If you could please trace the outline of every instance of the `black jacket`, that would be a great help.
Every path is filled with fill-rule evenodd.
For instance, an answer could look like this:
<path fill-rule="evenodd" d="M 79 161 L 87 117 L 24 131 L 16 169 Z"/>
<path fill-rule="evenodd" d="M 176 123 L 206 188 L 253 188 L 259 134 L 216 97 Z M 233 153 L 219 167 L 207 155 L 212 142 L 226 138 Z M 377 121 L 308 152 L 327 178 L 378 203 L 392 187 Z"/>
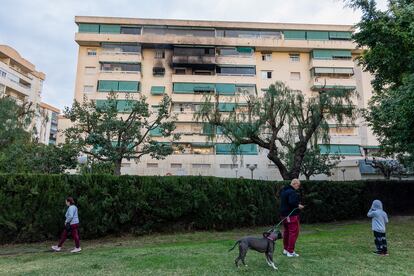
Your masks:
<path fill-rule="evenodd" d="M 296 190 L 292 187 L 292 186 L 288 185 L 283 188 L 282 189 L 280 193 L 280 202 L 281 200 L 280 207 L 280 215 L 284 217 L 289 215 L 292 210 L 298 207 L 298 206 L 300 202 L 300 197 Z M 300 212 L 299 209 L 296 209 L 290 216 L 299 215 Z"/>

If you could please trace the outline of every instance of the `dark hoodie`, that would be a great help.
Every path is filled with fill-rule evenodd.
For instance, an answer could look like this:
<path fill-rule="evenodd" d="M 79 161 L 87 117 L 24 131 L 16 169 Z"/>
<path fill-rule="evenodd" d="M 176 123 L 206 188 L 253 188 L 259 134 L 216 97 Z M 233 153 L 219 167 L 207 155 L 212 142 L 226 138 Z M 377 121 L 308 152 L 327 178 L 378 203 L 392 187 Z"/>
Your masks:
<path fill-rule="evenodd" d="M 388 218 L 387 213 L 383 210 L 383 206 L 381 201 L 379 200 L 374 200 L 370 209 L 367 215 L 368 217 L 372 218 L 372 230 L 377 232 L 384 233 L 386 232 L 386 225 L 388 222 Z"/>
<path fill-rule="evenodd" d="M 280 215 L 284 217 L 288 216 L 292 211 L 293 210 L 299 206 L 300 200 L 299 196 L 295 189 L 290 185 L 288 185 L 283 188 L 282 189 L 280 193 L 280 202 L 281 200 L 280 207 Z M 296 209 L 290 216 L 299 215 L 299 209 Z"/>

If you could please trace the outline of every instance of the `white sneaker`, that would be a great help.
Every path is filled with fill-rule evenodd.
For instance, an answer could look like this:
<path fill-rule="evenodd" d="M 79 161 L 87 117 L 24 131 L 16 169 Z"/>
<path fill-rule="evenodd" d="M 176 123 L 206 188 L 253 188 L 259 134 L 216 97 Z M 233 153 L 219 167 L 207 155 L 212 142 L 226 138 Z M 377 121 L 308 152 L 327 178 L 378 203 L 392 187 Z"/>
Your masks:
<path fill-rule="evenodd" d="M 81 251 L 81 250 L 80 246 L 79 248 L 75 248 L 69 252 L 73 253 L 77 253 Z"/>
<path fill-rule="evenodd" d="M 283 255 L 287 255 L 289 252 L 285 249 L 284 248 L 282 253 Z"/>
<path fill-rule="evenodd" d="M 57 252 L 61 251 L 61 247 L 55 245 L 55 246 L 50 247 L 53 248 L 51 249 Z"/>
<path fill-rule="evenodd" d="M 299 254 L 295 253 L 296 252 L 290 253 L 289 252 L 285 255 L 288 257 L 299 257 Z"/>

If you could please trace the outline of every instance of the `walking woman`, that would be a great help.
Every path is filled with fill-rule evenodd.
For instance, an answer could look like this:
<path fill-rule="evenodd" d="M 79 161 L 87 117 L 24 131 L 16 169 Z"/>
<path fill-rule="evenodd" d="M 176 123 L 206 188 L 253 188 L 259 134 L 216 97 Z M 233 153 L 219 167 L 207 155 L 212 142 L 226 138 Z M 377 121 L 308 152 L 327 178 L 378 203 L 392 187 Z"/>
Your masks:
<path fill-rule="evenodd" d="M 65 228 L 62 234 L 59 242 L 58 245 L 52 246 L 52 249 L 57 252 L 60 251 L 63 244 L 67 238 L 67 237 L 70 232 L 75 243 L 75 248 L 70 252 L 73 253 L 81 252 L 79 234 L 78 229 L 79 223 L 78 210 L 76 206 L 74 204 L 74 200 L 71 196 L 66 199 L 66 204 L 68 208 L 65 215 L 66 219 L 64 224 Z"/>

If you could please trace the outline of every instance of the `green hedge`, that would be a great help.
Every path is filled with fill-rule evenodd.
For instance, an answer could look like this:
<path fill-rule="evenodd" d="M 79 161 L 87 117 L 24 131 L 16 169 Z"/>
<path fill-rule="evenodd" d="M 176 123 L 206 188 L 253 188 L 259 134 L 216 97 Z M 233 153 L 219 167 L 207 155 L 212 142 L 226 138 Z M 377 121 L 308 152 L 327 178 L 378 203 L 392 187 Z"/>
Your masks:
<path fill-rule="evenodd" d="M 0 243 L 38 241 L 48 239 L 56 239 L 62 229 L 65 209 L 64 200 L 68 194 L 73 196 L 79 208 L 81 238 L 94 238 L 110 234 L 129 233 L 139 234 L 162 231 L 204 229 L 222 230 L 237 227 L 271 225 L 278 221 L 278 192 L 285 183 L 195 176 L 181 177 L 158 177 L 91 175 L 0 175 Z M 303 198 L 306 209 L 301 216 L 304 222 L 321 222 L 364 217 L 373 199 L 378 198 L 382 200 L 387 211 L 391 213 L 406 213 L 414 211 L 414 181 L 365 181 L 342 182 L 312 181 L 303 183 Z"/>

